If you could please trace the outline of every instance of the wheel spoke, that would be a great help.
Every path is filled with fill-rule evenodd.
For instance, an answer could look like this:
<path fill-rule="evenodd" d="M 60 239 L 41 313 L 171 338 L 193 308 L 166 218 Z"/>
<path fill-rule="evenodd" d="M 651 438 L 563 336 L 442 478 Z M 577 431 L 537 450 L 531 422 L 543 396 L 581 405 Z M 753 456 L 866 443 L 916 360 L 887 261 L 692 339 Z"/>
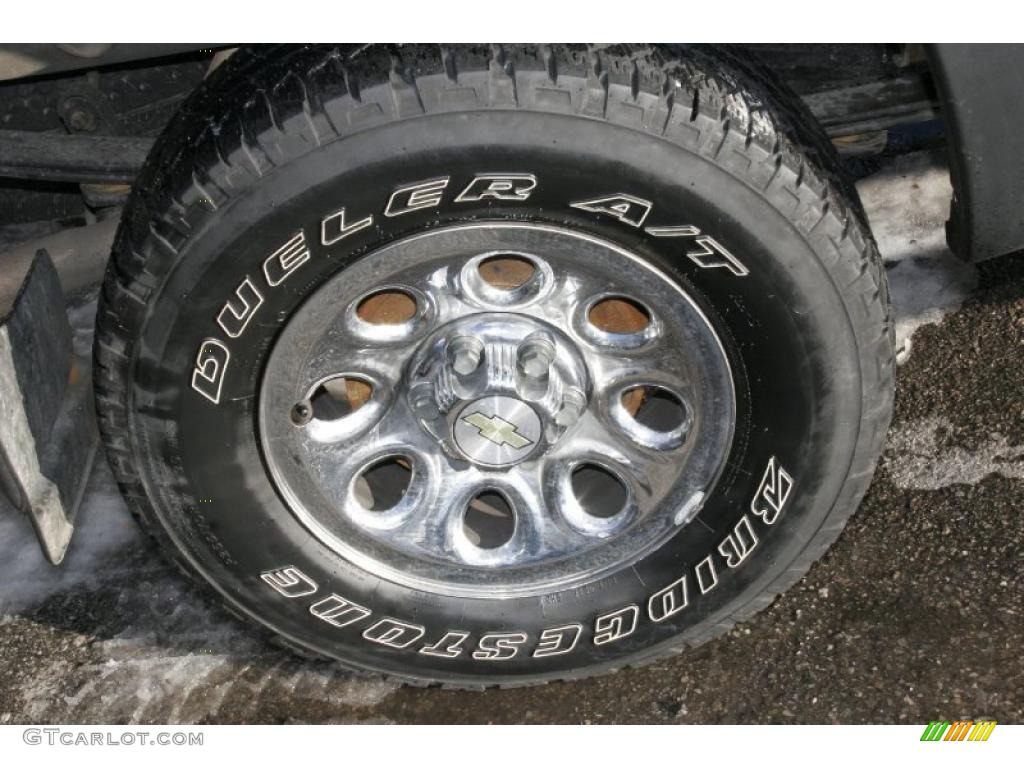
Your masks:
<path fill-rule="evenodd" d="M 305 389 L 312 388 L 318 382 L 342 373 L 361 374 L 386 382 L 393 388 L 400 384 L 403 366 L 409 358 L 410 352 L 408 348 L 398 344 L 383 346 L 372 346 L 347 337 L 339 330 L 317 348 L 303 368 L 301 380 Z"/>
<path fill-rule="evenodd" d="M 591 412 L 573 434 L 566 439 L 550 457 L 549 461 L 567 464 L 596 460 L 615 468 L 616 472 L 630 488 L 644 512 L 678 473 L 678 457 L 674 452 L 645 447 L 631 439 L 610 416 Z"/>

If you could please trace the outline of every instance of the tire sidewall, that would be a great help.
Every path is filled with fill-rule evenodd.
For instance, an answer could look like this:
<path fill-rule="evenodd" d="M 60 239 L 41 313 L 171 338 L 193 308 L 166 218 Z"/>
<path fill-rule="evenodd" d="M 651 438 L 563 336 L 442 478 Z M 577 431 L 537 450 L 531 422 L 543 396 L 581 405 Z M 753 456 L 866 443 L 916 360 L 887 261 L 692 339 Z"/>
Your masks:
<path fill-rule="evenodd" d="M 862 398 L 858 348 L 839 290 L 821 260 L 829 245 L 806 235 L 760 193 L 725 169 L 673 143 L 600 121 L 540 113 L 494 111 L 431 116 L 387 125 L 325 145 L 265 177 L 251 192 L 217 211 L 191 234 L 151 308 L 133 366 L 132 432 L 158 519 L 186 558 L 232 605 L 296 644 L 361 667 L 398 676 L 461 682 L 540 679 L 604 667 L 655 653 L 668 643 L 695 642 L 755 598 L 796 559 L 830 513 L 854 458 Z M 260 377 L 276 338 L 289 317 L 324 281 L 384 244 L 433 228 L 480 220 L 543 222 L 600 237 L 641 256 L 678 283 L 704 310 L 724 344 L 734 376 L 738 416 L 729 458 L 698 519 L 634 566 L 577 588 L 535 597 L 495 600 L 444 597 L 385 582 L 345 562 L 302 527 L 283 504 L 265 471 L 255 424 Z M 721 268 L 701 269 L 680 239 L 651 237 L 645 227 L 695 226 L 726 248 L 750 270 L 743 278 Z M 534 174 L 538 184 L 527 201 L 456 204 L 453 199 L 480 173 Z M 231 350 L 217 404 L 199 396 L 190 384 L 200 348 L 213 337 Z M 215 318 L 248 277 L 264 299 L 239 338 L 226 338 Z M 382 215 L 393 192 L 407 184 L 448 178 L 440 204 L 393 217 Z M 572 207 L 570 203 L 626 193 L 653 205 L 642 226 Z M 311 257 L 280 286 L 268 286 L 262 270 L 267 257 L 301 231 Z M 321 244 L 321 221 L 344 207 L 350 220 L 372 215 L 375 224 L 328 247 Z M 292 567 L 316 584 L 316 592 L 288 598 L 260 578 Z M 338 627 L 310 611 L 325 600 L 345 601 L 370 613 Z M 545 636 L 560 639 L 559 653 L 537 653 Z M 404 627 L 393 646 L 378 641 L 399 624 Z M 431 646 L 459 651 L 453 658 L 421 652 Z"/>

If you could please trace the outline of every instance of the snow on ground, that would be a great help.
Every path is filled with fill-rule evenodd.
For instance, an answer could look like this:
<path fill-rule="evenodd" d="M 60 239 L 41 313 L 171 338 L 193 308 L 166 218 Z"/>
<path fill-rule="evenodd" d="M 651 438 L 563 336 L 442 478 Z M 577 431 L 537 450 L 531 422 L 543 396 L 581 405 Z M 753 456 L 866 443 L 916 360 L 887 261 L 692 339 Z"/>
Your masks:
<path fill-rule="evenodd" d="M 857 186 L 874 235 L 886 265 L 896 323 L 897 362 L 902 363 L 910 356 L 912 334 L 920 325 L 939 322 L 946 314 L 956 311 L 977 284 L 975 269 L 959 260 L 946 246 L 944 225 L 948 217 L 952 190 L 947 167 L 938 164 L 930 154 L 922 152 L 899 158 L 884 170 L 860 181 Z"/>
<path fill-rule="evenodd" d="M 21 705 L 14 708 L 18 718 L 32 722 L 55 720 L 86 722 L 197 722 L 212 720 L 230 710 L 232 720 L 246 720 L 247 714 L 267 709 L 268 699 L 299 700 L 312 709 L 329 704 L 331 709 L 359 710 L 377 705 L 399 686 L 354 676 L 334 664 L 305 662 L 288 651 L 267 644 L 262 635 L 230 617 L 209 602 L 181 574 L 167 564 L 132 519 L 104 462 L 100 461 L 94 469 L 67 558 L 60 568 L 51 567 L 43 558 L 27 519 L 0 503 L 0 560 L 5 584 L 0 592 L 0 627 L 21 622 L 54 624 L 71 648 L 41 648 L 50 659 L 26 677 L 19 691 Z M 80 623 L 90 627 L 85 634 L 77 634 Z"/>
<path fill-rule="evenodd" d="M 94 587 L 115 577 L 110 565 L 119 561 L 124 553 L 139 548 L 143 540 L 141 532 L 128 512 L 108 469 L 103 464 L 100 456 L 81 508 L 72 545 L 63 567 L 51 567 L 43 556 L 28 518 L 13 510 L 5 498 L 0 495 L 0 561 L 3 565 L 4 586 L 0 593 L 0 615 L 29 608 L 50 596 L 76 588 Z"/>
<path fill-rule="evenodd" d="M 955 257 L 945 242 L 945 229 L 952 193 L 948 169 L 926 152 L 901 157 L 888 168 L 859 182 L 857 187 L 887 269 L 896 326 L 897 361 L 904 364 L 911 353 L 913 332 L 923 325 L 938 322 L 946 315 L 958 310 L 977 285 L 976 269 Z M 887 444 L 888 467 L 896 486 L 907 489 L 934 490 L 956 484 L 975 484 L 991 473 L 1024 480 L 1024 454 L 1019 447 L 1013 447 L 1004 435 L 993 433 L 989 442 L 973 451 L 942 444 L 941 436 L 953 429 L 949 423 L 935 417 L 893 430 Z"/>
<path fill-rule="evenodd" d="M 919 490 L 933 490 L 957 484 L 975 485 L 990 474 L 997 474 L 1010 478 L 1024 480 L 1024 447 L 1012 444 L 1005 436 L 993 432 L 989 441 L 970 451 L 958 446 L 944 444 L 942 438 L 955 430 L 947 420 L 932 417 L 920 420 L 890 433 L 887 443 L 887 468 L 894 483 L 900 488 Z"/>

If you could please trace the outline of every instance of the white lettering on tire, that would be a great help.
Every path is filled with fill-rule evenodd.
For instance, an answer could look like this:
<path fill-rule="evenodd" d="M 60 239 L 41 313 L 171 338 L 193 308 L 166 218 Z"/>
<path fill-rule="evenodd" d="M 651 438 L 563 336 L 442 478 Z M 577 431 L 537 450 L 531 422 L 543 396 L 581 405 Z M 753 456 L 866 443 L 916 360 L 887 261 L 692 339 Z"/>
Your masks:
<path fill-rule="evenodd" d="M 522 172 L 477 173 L 454 199 L 449 198 L 451 203 L 469 203 L 492 199 L 510 202 L 523 202 L 529 199 L 539 183 L 535 174 Z M 654 237 L 691 237 L 700 249 L 687 252 L 687 257 L 703 268 L 726 268 L 735 275 L 743 276 L 749 273 L 746 267 L 718 242 L 691 225 L 646 227 L 645 232 Z M 395 187 L 384 205 L 383 216 L 392 218 L 422 209 L 440 207 L 452 177 L 445 176 Z M 230 339 L 239 338 L 264 302 L 264 295 L 251 278 L 247 275 L 218 313 L 215 321 Z M 567 203 L 571 207 L 611 217 L 631 227 L 641 228 L 655 206 L 652 202 L 626 193 L 616 193 L 585 200 Z M 275 289 L 312 258 L 303 230 L 299 232 L 262 261 L 262 271 L 266 288 Z M 224 363 L 217 365 L 215 353 L 200 364 L 199 357 L 204 355 L 204 346 L 200 346 L 193 378 L 193 389 L 215 404 L 220 404 L 220 383 L 229 353 L 224 343 L 216 339 L 205 339 L 203 344 L 217 343 L 224 351 Z M 377 216 L 372 213 L 362 218 L 350 217 L 345 206 L 320 219 L 320 245 L 327 247 L 374 225 Z"/>
<path fill-rule="evenodd" d="M 416 210 L 440 206 L 443 193 L 449 182 L 449 176 L 437 179 L 401 187 L 394 191 L 389 199 L 384 211 L 386 217 L 396 217 Z"/>
<path fill-rule="evenodd" d="M 794 480 L 773 455 L 751 502 L 752 517 L 747 512 L 736 522 L 728 536 L 710 553 L 697 563 L 693 570 L 701 596 L 710 593 L 720 582 L 715 560 L 719 555 L 729 569 L 736 569 L 752 555 L 760 541 L 752 520 L 759 519 L 766 526 L 773 525 L 790 498 Z M 650 595 L 647 601 L 646 618 L 655 623 L 662 622 L 680 613 L 689 606 L 689 572 Z M 426 635 L 426 627 L 385 616 L 362 633 L 363 639 L 397 649 L 407 648 Z M 594 621 L 593 643 L 598 646 L 621 640 L 637 631 L 640 615 L 639 606 L 634 604 L 597 616 Z M 516 658 L 529 640 L 529 633 L 521 631 L 487 633 L 481 636 L 470 656 L 476 660 L 498 661 Z M 345 627 L 370 616 L 373 611 L 332 592 L 308 608 L 311 614 L 335 627 Z M 296 567 L 290 565 L 264 571 L 259 577 L 275 592 L 289 599 L 313 595 L 317 590 L 316 582 Z M 542 658 L 569 653 L 576 648 L 582 635 L 583 626 L 577 622 L 541 630 L 530 657 Z M 418 653 L 439 658 L 455 659 L 463 656 L 469 645 L 470 632 L 448 629 L 439 639 L 419 646 Z"/>
<path fill-rule="evenodd" d="M 750 271 L 731 253 L 714 238 L 706 235 L 702 235 L 700 230 L 693 226 L 676 226 L 648 227 L 645 231 L 650 235 L 656 237 L 693 237 L 696 244 L 700 246 L 699 250 L 686 251 L 686 256 L 698 266 L 705 269 L 725 268 L 737 277 L 746 277 Z"/>
<path fill-rule="evenodd" d="M 522 202 L 528 200 L 530 195 L 537 185 L 537 179 L 533 174 L 512 173 L 508 174 L 478 174 L 454 200 L 455 203 L 475 202 L 487 199 Z"/>
<path fill-rule="evenodd" d="M 655 622 L 660 622 L 678 613 L 687 607 L 688 603 L 687 584 L 687 577 L 685 573 L 681 578 L 651 596 L 648 601 L 648 617 Z"/>
<path fill-rule="evenodd" d="M 419 653 L 434 656 L 448 658 L 457 658 L 464 651 L 463 644 L 470 634 L 465 632 L 450 630 L 446 632 L 444 636 L 434 644 L 426 645 L 419 649 Z"/>
<path fill-rule="evenodd" d="M 713 555 L 709 554 L 696 565 L 695 572 L 701 594 L 706 594 L 716 587 L 718 583 L 718 576 L 714 564 Z"/>
<path fill-rule="evenodd" d="M 527 640 L 527 634 L 523 632 L 507 632 L 503 633 L 488 633 L 481 636 L 476 649 L 472 652 L 472 657 L 477 660 L 495 661 L 512 659 L 517 655 L 520 648 Z"/>
<path fill-rule="evenodd" d="M 380 620 L 363 632 L 362 637 L 376 643 L 398 649 L 406 648 L 424 636 L 426 631 L 423 626 L 402 621 L 388 617 Z"/>
<path fill-rule="evenodd" d="M 306 245 L 304 233 L 301 231 L 263 261 L 263 273 L 269 287 L 276 287 L 282 283 L 297 269 L 310 259 L 310 252 Z"/>
<path fill-rule="evenodd" d="M 574 623 L 558 627 L 549 628 L 542 631 L 539 637 L 539 642 L 532 655 L 536 658 L 560 655 L 573 651 L 582 633 L 582 624 Z"/>
<path fill-rule="evenodd" d="M 769 526 L 773 525 L 788 500 L 793 483 L 792 478 L 786 470 L 780 466 L 774 455 L 770 460 L 756 494 L 750 503 L 751 511 Z"/>
<path fill-rule="evenodd" d="M 641 227 L 652 209 L 654 205 L 649 201 L 623 193 L 619 193 L 594 199 L 570 203 L 569 206 L 590 212 L 603 214 L 614 218 L 633 227 Z"/>
<path fill-rule="evenodd" d="M 326 247 L 334 244 L 365 228 L 372 226 L 374 219 L 373 214 L 362 219 L 348 223 L 346 219 L 346 208 L 342 208 L 322 219 L 321 224 L 321 244 Z"/>
<path fill-rule="evenodd" d="M 595 645 L 602 645 L 619 640 L 632 634 L 636 630 L 639 613 L 639 607 L 634 604 L 610 613 L 599 616 L 595 621 L 594 636 L 593 641 Z"/>
<path fill-rule="evenodd" d="M 712 237 L 706 236 L 696 238 L 695 243 L 701 246 L 700 250 L 687 251 L 686 255 L 689 259 L 702 268 L 707 269 L 722 268 L 726 269 L 739 278 L 749 275 L 749 270 L 732 254 Z"/>
<path fill-rule="evenodd" d="M 306 575 L 299 569 L 293 566 L 290 566 L 262 573 L 260 578 L 280 594 L 288 598 L 296 598 L 314 594 L 318 588 L 316 582 Z"/>
<path fill-rule="evenodd" d="M 372 612 L 368 609 L 334 593 L 310 606 L 309 610 L 312 615 L 336 627 L 344 627 L 370 616 Z"/>
<path fill-rule="evenodd" d="M 726 559 L 726 565 L 731 569 L 737 568 L 753 551 L 759 543 L 758 537 L 753 528 L 749 517 L 744 514 L 727 538 L 721 542 L 718 548 L 719 553 Z"/>
<path fill-rule="evenodd" d="M 264 301 L 263 296 L 247 275 L 235 290 L 235 297 L 227 300 L 217 316 L 217 322 L 225 333 L 232 338 L 239 338 Z"/>
<path fill-rule="evenodd" d="M 213 338 L 206 338 L 200 345 L 191 379 L 191 385 L 193 389 L 214 404 L 219 404 L 223 381 L 230 358 L 230 352 L 226 346 L 218 340 Z"/>

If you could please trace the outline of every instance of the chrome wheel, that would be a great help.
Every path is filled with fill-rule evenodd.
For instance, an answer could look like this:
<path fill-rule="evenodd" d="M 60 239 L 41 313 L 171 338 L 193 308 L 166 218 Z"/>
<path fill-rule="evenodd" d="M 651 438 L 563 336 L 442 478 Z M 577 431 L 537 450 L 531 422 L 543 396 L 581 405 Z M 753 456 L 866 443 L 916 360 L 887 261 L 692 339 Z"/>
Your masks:
<path fill-rule="evenodd" d="M 260 437 L 267 465 L 279 492 L 295 516 L 325 545 L 376 576 L 428 591 L 488 598 L 532 594 L 587 582 L 636 561 L 692 521 L 722 468 L 732 436 L 735 406 L 731 375 L 724 351 L 708 319 L 674 281 L 634 255 L 607 242 L 579 233 L 541 225 L 490 223 L 447 228 L 399 241 L 360 259 L 319 288 L 288 322 L 269 357 L 260 393 Z"/>

